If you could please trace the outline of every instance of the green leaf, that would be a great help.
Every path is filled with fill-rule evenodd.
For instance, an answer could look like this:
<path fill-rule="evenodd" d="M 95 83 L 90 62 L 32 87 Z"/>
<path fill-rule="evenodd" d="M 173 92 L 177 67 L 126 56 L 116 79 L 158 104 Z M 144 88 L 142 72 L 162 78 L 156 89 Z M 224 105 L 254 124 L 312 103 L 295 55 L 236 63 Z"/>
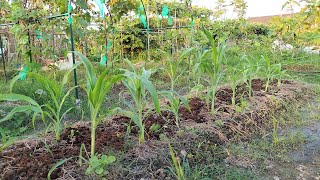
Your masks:
<path fill-rule="evenodd" d="M 97 175 L 101 175 L 103 173 L 104 169 L 101 167 L 100 167 L 96 169 L 95 172 Z"/>
<path fill-rule="evenodd" d="M 84 63 L 86 70 L 86 75 L 87 73 L 86 78 L 87 78 L 89 83 L 92 88 L 93 88 L 95 83 L 96 83 L 97 79 L 96 74 L 92 65 L 88 58 L 83 55 L 79 52 L 75 51 L 74 53 L 79 56 L 79 57 L 83 64 Z"/>
<path fill-rule="evenodd" d="M 36 113 L 41 113 L 42 111 L 42 110 L 34 106 L 28 105 L 26 106 L 19 106 L 12 109 L 9 114 L 7 114 L 4 118 L 0 119 L 0 123 L 4 122 L 5 121 L 10 120 L 13 116 L 15 114 L 21 112 L 25 112 L 30 110 Z"/>
<path fill-rule="evenodd" d="M 110 164 L 114 162 L 115 160 L 116 162 L 116 160 L 115 156 L 111 156 L 107 157 L 107 162 L 106 160 L 107 164 Z"/>
<path fill-rule="evenodd" d="M 51 180 L 51 174 L 60 166 L 66 162 L 72 159 L 74 157 L 70 157 L 72 158 L 65 159 L 58 162 L 52 167 L 48 173 L 47 178 L 49 180 Z"/>
<path fill-rule="evenodd" d="M 151 98 L 155 107 L 155 109 L 159 114 L 160 112 L 160 107 L 159 100 L 157 92 L 155 88 L 149 79 L 146 79 L 149 77 L 143 76 L 141 78 L 141 82 L 142 82 L 149 92 L 151 96 Z M 143 72 L 147 72 L 146 71 L 143 67 Z"/>

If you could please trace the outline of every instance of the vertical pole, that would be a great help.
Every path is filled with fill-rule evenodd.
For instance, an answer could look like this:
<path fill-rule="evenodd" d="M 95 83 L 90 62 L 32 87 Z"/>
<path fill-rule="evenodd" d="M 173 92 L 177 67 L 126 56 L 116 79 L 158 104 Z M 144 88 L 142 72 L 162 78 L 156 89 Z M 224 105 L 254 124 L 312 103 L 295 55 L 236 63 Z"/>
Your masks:
<path fill-rule="evenodd" d="M 76 105 L 76 106 L 80 106 L 80 103 L 78 91 L 77 74 L 76 69 L 75 67 L 73 71 L 74 77 L 74 84 L 76 88 L 75 89 Z M 72 58 L 73 65 L 75 64 L 74 45 L 73 31 L 72 28 L 72 23 L 73 22 L 69 23 L 70 31 L 70 40 L 71 44 Z M 70 18 L 72 16 L 72 12 L 70 10 L 69 14 Z M 69 1 L 69 5 L 71 6 L 71 1 Z"/>
<path fill-rule="evenodd" d="M 147 44 L 148 52 L 147 50 L 148 56 L 147 58 L 149 63 L 150 59 L 150 34 L 149 30 L 150 22 L 149 18 L 147 18 L 147 17 L 149 10 L 149 0 L 147 2 L 147 9 L 146 13 L 147 23 L 147 37 L 148 43 Z"/>
<path fill-rule="evenodd" d="M 28 37 L 28 41 L 29 49 L 28 53 L 29 55 L 29 60 L 31 64 L 32 62 L 32 57 L 31 44 L 30 34 L 30 30 L 28 28 L 28 34 L 27 32 Z"/>
<path fill-rule="evenodd" d="M 0 48 L 2 57 L 3 67 L 5 79 L 5 82 L 7 82 L 6 65 L 5 67 L 4 49 L 3 47 L 2 38 L 0 34 Z"/>
<path fill-rule="evenodd" d="M 52 30 L 52 52 L 54 56 L 55 54 L 55 36 L 54 33 L 55 35 L 54 29 L 53 27 Z M 60 46 L 60 48 L 61 48 L 61 47 Z"/>

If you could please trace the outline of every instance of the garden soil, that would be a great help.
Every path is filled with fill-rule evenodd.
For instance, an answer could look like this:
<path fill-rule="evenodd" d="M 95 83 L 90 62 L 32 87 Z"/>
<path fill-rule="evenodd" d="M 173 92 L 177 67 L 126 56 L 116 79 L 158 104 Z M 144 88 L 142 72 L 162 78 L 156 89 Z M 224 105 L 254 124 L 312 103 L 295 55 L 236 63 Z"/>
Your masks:
<path fill-rule="evenodd" d="M 146 136 L 147 140 L 146 145 L 138 145 L 137 138 L 138 129 L 134 125 L 129 118 L 121 116 L 116 116 L 111 119 L 106 121 L 98 126 L 96 138 L 96 151 L 101 154 L 112 151 L 127 154 L 129 161 L 137 161 L 135 156 L 131 156 L 133 151 L 143 147 L 149 149 L 160 149 L 163 147 L 156 147 L 155 142 L 163 139 L 160 137 L 172 137 L 179 138 L 179 133 L 181 130 L 196 129 L 206 133 L 211 142 L 215 144 L 220 145 L 233 141 L 250 138 L 254 134 L 261 134 L 267 130 L 270 126 L 270 115 L 279 111 L 285 111 L 284 102 L 290 102 L 307 100 L 309 97 L 310 87 L 293 81 L 282 81 L 282 86 L 277 87 L 277 82 L 272 83 L 270 92 L 264 92 L 264 81 L 257 79 L 252 81 L 253 87 L 254 97 L 248 97 L 245 85 L 238 86 L 236 102 L 243 104 L 241 107 L 232 107 L 231 102 L 232 90 L 227 87 L 220 87 L 216 99 L 216 105 L 217 111 L 213 114 L 208 111 L 208 107 L 204 99 L 197 97 L 189 98 L 191 111 L 183 107 L 180 108 L 181 122 L 181 127 L 180 131 L 175 125 L 172 113 L 164 111 L 159 115 L 153 113 L 145 119 Z M 85 179 L 85 166 L 79 167 L 78 162 L 81 144 L 85 144 L 86 150 L 90 149 L 90 123 L 79 122 L 70 127 L 65 129 L 61 136 L 61 141 L 57 142 L 54 139 L 54 135 L 50 134 L 40 138 L 20 141 L 16 143 L 0 153 L 0 179 L 8 180 L 21 179 L 46 179 L 49 171 L 55 164 L 61 160 L 68 158 L 73 158 L 57 168 L 51 175 L 51 179 Z M 165 161 L 160 160 L 151 168 L 146 168 L 148 172 L 140 173 L 140 175 L 131 175 L 129 170 L 127 173 L 112 173 L 111 179 L 124 179 L 151 178 L 158 177 L 158 179 L 164 178 L 164 174 L 161 177 L 154 174 L 163 174 L 162 169 L 168 165 Z M 152 124 L 159 124 L 161 128 L 156 132 L 151 131 Z M 82 151 L 82 156 L 86 159 L 91 152 Z M 129 123 L 133 128 L 129 131 L 126 129 Z M 89 180 L 94 177 L 86 176 Z M 147 164 L 150 162 L 143 162 L 142 164 Z M 138 154 L 143 152 L 139 150 Z"/>

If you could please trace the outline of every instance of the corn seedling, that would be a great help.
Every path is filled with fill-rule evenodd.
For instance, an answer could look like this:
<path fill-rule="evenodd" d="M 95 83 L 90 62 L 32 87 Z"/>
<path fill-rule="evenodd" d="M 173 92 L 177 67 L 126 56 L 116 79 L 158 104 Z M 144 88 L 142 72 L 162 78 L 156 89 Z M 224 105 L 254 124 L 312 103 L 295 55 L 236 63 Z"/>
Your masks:
<path fill-rule="evenodd" d="M 186 98 L 182 96 L 180 96 L 177 92 L 173 91 L 161 91 L 159 94 L 163 96 L 167 99 L 169 104 L 164 105 L 163 107 L 164 109 L 173 113 L 175 117 L 175 123 L 179 129 L 180 120 L 179 113 L 179 108 L 182 104 L 183 105 L 190 111 L 189 103 L 188 102 Z"/>
<path fill-rule="evenodd" d="M 7 114 L 4 118 L 0 119 L 0 123 L 7 121 L 13 118 L 14 114 L 22 112 L 30 111 L 34 112 L 33 113 L 32 121 L 34 126 L 36 118 L 39 114 L 40 114 L 43 121 L 45 121 L 44 117 L 44 113 L 41 106 L 35 101 L 31 98 L 24 95 L 11 93 L 13 94 L 0 94 L 0 101 L 5 101 L 14 102 L 18 101 L 27 103 L 25 104 L 27 105 L 21 105 L 14 108 Z"/>
<path fill-rule="evenodd" d="M 171 90 L 174 90 L 174 85 L 177 81 L 179 77 L 183 74 L 185 69 L 181 69 L 181 64 L 185 56 L 189 54 L 193 49 L 194 48 L 191 48 L 184 51 L 179 55 L 177 59 L 173 59 L 173 57 L 169 54 L 165 52 L 166 57 L 165 66 L 164 70 L 169 77 L 170 78 L 171 86 Z M 180 72 L 177 71 L 180 70 Z"/>
<path fill-rule="evenodd" d="M 151 75 L 151 71 L 147 71 L 143 67 L 140 73 L 129 60 L 125 60 L 129 65 L 133 71 L 127 70 L 123 70 L 125 71 L 124 75 L 124 79 L 122 81 L 124 85 L 127 89 L 127 93 L 132 97 L 133 103 L 124 100 L 124 104 L 129 108 L 129 110 L 125 110 L 118 108 L 118 111 L 122 114 L 128 117 L 138 126 L 139 130 L 139 144 L 143 144 L 145 140 L 144 135 L 145 125 L 144 127 L 143 121 L 147 115 L 153 110 L 148 106 L 147 94 L 150 94 L 155 110 L 160 114 L 160 108 L 158 96 L 157 92 L 155 88 L 149 79 Z M 144 109 L 147 111 L 143 114 Z"/>
<path fill-rule="evenodd" d="M 282 72 L 282 67 L 280 63 L 276 64 L 272 64 L 269 57 L 267 56 L 261 56 L 265 63 L 263 69 L 262 67 L 264 75 L 266 78 L 265 91 L 267 92 L 269 90 L 270 82 L 276 78 L 280 78 L 283 77 L 285 72 L 283 70 Z M 278 81 L 281 82 L 281 81 L 282 80 Z M 280 83 L 277 84 L 280 85 Z"/>
<path fill-rule="evenodd" d="M 91 63 L 88 59 L 88 58 L 84 56 L 80 53 L 79 52 L 75 52 L 79 57 L 82 63 L 84 64 L 86 71 L 87 86 L 86 91 L 88 98 L 89 107 L 90 111 L 91 123 L 91 157 L 95 156 L 95 147 L 96 129 L 98 125 L 101 121 L 101 118 L 98 118 L 99 113 L 102 104 L 105 100 L 106 95 L 110 91 L 114 84 L 122 79 L 122 75 L 111 75 L 109 72 L 109 68 L 103 71 L 99 77 L 97 75 Z"/>
<path fill-rule="evenodd" d="M 242 81 L 243 76 L 243 72 L 238 63 L 238 66 L 234 67 L 235 66 L 227 66 L 227 79 L 230 84 L 230 86 L 232 90 L 232 106 L 235 107 L 236 103 L 235 104 L 236 93 L 236 89 L 238 85 Z"/>
<path fill-rule="evenodd" d="M 203 70 L 207 75 L 207 81 L 210 87 L 208 92 L 207 95 L 207 105 L 209 108 L 209 99 L 211 99 L 211 113 L 215 113 L 214 104 L 215 106 L 215 101 L 216 89 L 219 83 L 222 76 L 222 67 L 221 69 L 222 62 L 225 52 L 226 46 L 223 44 L 216 48 L 215 41 L 212 35 L 208 30 L 203 27 L 203 32 L 207 38 L 211 46 L 211 49 L 209 50 L 204 51 L 202 57 L 200 64 L 200 65 Z"/>
<path fill-rule="evenodd" d="M 243 59 L 245 59 L 245 63 L 243 72 L 244 76 L 244 80 L 248 88 L 248 93 L 249 97 L 252 97 L 252 92 L 253 94 L 252 87 L 252 80 L 257 77 L 261 68 L 261 58 L 255 59 L 250 57 L 244 56 Z"/>
<path fill-rule="evenodd" d="M 50 118 L 52 122 L 48 125 L 50 126 L 52 125 L 55 133 L 55 137 L 58 142 L 60 139 L 60 135 L 63 129 L 61 122 L 65 115 L 73 109 L 73 107 L 69 108 L 68 109 L 64 111 L 63 108 L 66 100 L 69 95 L 75 88 L 75 87 L 70 88 L 65 94 L 64 92 L 64 88 L 67 82 L 68 82 L 68 78 L 73 69 L 77 67 L 78 63 L 75 66 L 66 72 L 64 76 L 62 82 L 58 83 L 46 77 L 36 73 L 31 72 L 27 72 L 27 76 L 34 79 L 39 82 L 44 86 L 50 97 L 50 99 L 52 103 L 48 103 L 41 106 L 45 115 Z M 20 77 L 18 74 L 12 81 L 10 87 L 11 85 L 11 91 L 14 85 Z"/>

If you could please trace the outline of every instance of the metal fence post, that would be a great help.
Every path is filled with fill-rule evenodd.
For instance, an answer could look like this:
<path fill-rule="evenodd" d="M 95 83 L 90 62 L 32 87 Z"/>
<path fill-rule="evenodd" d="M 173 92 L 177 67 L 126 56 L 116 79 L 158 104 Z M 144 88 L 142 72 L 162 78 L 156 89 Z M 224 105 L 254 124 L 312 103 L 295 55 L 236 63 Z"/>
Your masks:
<path fill-rule="evenodd" d="M 73 71 L 74 77 L 74 85 L 76 86 L 75 91 L 76 102 L 76 106 L 80 106 L 80 101 L 78 92 L 77 73 L 76 69 L 75 67 Z M 70 32 L 70 40 L 71 44 L 72 58 L 72 62 L 74 66 L 75 64 L 75 60 L 74 49 L 75 51 L 74 46 L 74 42 L 72 26 L 72 21 L 70 24 L 69 22 Z M 70 18 L 72 16 L 72 12 L 70 10 L 69 14 Z M 72 6 L 71 5 L 71 1 L 70 0 L 68 5 Z"/>

